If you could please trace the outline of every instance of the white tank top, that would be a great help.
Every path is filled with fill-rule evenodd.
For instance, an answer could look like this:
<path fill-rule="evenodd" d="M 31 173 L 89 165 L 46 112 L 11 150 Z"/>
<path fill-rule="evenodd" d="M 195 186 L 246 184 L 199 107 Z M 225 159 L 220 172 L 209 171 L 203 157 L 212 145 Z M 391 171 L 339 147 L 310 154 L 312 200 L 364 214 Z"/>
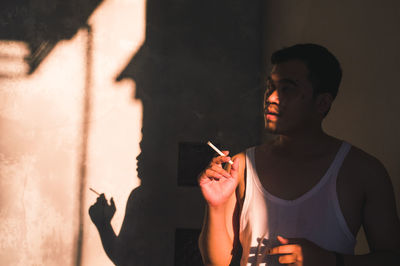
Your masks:
<path fill-rule="evenodd" d="M 321 247 L 328 250 L 346 254 L 353 254 L 356 241 L 348 227 L 340 208 L 336 191 L 336 181 L 339 170 L 351 146 L 348 142 L 343 142 L 335 158 L 326 173 L 313 188 L 295 200 L 284 200 L 269 193 L 262 185 L 259 179 L 255 168 L 254 147 L 246 149 L 246 192 L 240 219 L 240 240 L 243 250 L 241 265 L 279 265 L 277 256 L 265 256 L 265 250 L 278 245 L 277 234 L 287 238 L 306 238 Z"/>

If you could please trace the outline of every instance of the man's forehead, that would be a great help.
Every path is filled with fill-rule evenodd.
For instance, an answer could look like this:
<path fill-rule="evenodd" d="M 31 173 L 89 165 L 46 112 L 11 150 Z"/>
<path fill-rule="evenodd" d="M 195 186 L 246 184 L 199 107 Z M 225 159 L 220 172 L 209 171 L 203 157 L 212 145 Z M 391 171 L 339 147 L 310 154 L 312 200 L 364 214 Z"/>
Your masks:
<path fill-rule="evenodd" d="M 283 82 L 292 81 L 297 83 L 302 82 L 308 81 L 308 77 L 309 73 L 307 66 L 302 62 L 298 60 L 294 60 L 286 62 L 285 62 L 274 65 L 273 65 L 270 76 L 268 77 L 271 81 L 278 82 Z"/>
<path fill-rule="evenodd" d="M 275 75 L 271 74 L 271 76 L 268 76 L 267 81 L 272 83 L 275 84 L 286 84 L 284 83 L 290 84 L 296 86 L 298 86 L 301 81 L 297 79 L 294 79 L 290 77 L 280 77 L 279 75 Z"/>

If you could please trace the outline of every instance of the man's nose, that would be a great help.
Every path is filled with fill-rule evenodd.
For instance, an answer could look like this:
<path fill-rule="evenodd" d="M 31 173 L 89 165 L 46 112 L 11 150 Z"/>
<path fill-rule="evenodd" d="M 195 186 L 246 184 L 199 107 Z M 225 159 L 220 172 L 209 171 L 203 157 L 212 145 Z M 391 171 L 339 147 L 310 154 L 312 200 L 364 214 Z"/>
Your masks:
<path fill-rule="evenodd" d="M 279 93 L 277 89 L 275 89 L 268 97 L 268 102 L 273 103 L 279 104 Z"/>

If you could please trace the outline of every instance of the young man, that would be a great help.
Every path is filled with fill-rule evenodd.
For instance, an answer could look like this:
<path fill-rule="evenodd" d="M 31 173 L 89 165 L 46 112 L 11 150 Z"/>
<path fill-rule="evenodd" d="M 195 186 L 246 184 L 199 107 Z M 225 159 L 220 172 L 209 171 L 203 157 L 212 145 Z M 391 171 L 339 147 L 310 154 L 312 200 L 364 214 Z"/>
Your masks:
<path fill-rule="evenodd" d="M 222 165 L 230 160 L 230 156 L 221 156 L 214 158 L 208 167 L 199 177 L 199 186 L 208 205 L 199 244 L 204 263 L 208 265 L 229 265 L 241 244 L 242 248 L 241 265 L 343 265 L 400 265 L 400 223 L 396 211 L 393 189 L 386 170 L 378 160 L 346 142 L 328 135 L 322 130 L 321 123 L 328 112 L 337 93 L 341 78 L 341 69 L 338 61 L 326 48 L 312 44 L 300 44 L 275 52 L 271 59 L 273 67 L 267 82 L 264 102 L 266 130 L 277 135 L 275 139 L 263 145 L 251 148 L 233 157 L 233 165 L 225 170 Z M 362 225 L 365 231 L 371 252 L 366 255 L 354 256 L 355 237 Z"/>

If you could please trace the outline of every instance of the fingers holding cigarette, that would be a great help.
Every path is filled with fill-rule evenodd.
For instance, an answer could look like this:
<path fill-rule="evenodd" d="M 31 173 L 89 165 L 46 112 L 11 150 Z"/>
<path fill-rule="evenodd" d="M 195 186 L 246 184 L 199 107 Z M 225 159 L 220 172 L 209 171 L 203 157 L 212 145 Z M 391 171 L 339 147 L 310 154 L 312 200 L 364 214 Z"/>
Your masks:
<path fill-rule="evenodd" d="M 221 164 L 213 163 L 206 169 L 206 175 L 214 178 L 215 179 L 219 179 L 223 177 L 227 178 L 231 178 L 231 176 L 225 169 L 221 167 Z"/>
<path fill-rule="evenodd" d="M 206 143 L 215 151 L 221 156 L 225 157 L 226 156 L 230 153 L 226 151 L 225 152 L 224 154 L 222 151 L 221 151 L 214 145 L 209 141 Z M 232 165 L 233 165 L 233 161 L 228 157 L 229 159 L 225 162 L 227 162 Z"/>
<path fill-rule="evenodd" d="M 202 193 L 204 198 L 209 206 L 222 206 L 227 203 L 233 194 L 237 186 L 238 182 L 238 178 L 237 171 L 239 162 L 237 157 L 232 161 L 231 157 L 228 156 L 229 152 L 227 151 L 221 151 L 217 148 L 210 142 L 206 143 L 215 151 L 220 155 L 213 158 L 206 169 L 199 175 L 198 182 Z M 224 163 L 227 163 L 224 167 Z"/>
<path fill-rule="evenodd" d="M 210 163 L 208 167 L 205 170 L 199 177 L 204 177 L 208 178 L 205 180 L 218 180 L 222 178 L 227 178 L 229 179 L 233 177 L 230 173 L 237 173 L 234 171 L 237 171 L 238 167 L 238 163 L 234 163 L 234 161 L 228 156 L 229 152 L 230 151 L 222 151 L 220 150 L 214 145 L 209 141 L 207 144 L 215 151 L 220 155 L 218 156 L 213 158 Z M 229 163 L 228 167 L 223 167 L 224 162 L 225 163 Z M 235 158 L 235 162 L 237 161 Z"/>
<path fill-rule="evenodd" d="M 226 155 L 224 156 L 218 156 L 213 158 L 211 162 L 212 163 L 213 163 L 221 165 L 225 163 L 229 163 L 230 160 L 231 162 L 231 157 L 230 157 Z M 228 152 L 225 153 L 228 154 Z"/>
<path fill-rule="evenodd" d="M 109 204 L 107 200 L 104 193 L 100 193 L 91 188 L 89 188 L 90 190 L 98 196 L 95 203 L 89 207 L 89 214 L 91 219 L 95 225 L 99 228 L 103 228 L 105 224 L 109 224 L 116 211 L 116 207 L 113 198 L 110 199 L 110 203 Z"/>
<path fill-rule="evenodd" d="M 100 203 L 104 205 L 107 204 L 108 204 L 108 202 L 106 198 L 104 193 L 100 193 L 93 189 L 94 188 L 89 187 L 89 190 L 96 194 L 98 196 L 96 202 L 96 203 Z M 110 205 L 115 207 L 115 203 L 113 199 L 113 197 L 111 197 L 110 201 Z"/>
<path fill-rule="evenodd" d="M 106 198 L 104 193 L 100 193 L 93 189 L 94 188 L 89 187 L 89 190 L 96 194 L 98 196 L 96 200 L 96 202 L 97 204 L 106 205 L 108 204 L 108 202 Z M 112 201 L 112 198 L 111 199 Z"/>

